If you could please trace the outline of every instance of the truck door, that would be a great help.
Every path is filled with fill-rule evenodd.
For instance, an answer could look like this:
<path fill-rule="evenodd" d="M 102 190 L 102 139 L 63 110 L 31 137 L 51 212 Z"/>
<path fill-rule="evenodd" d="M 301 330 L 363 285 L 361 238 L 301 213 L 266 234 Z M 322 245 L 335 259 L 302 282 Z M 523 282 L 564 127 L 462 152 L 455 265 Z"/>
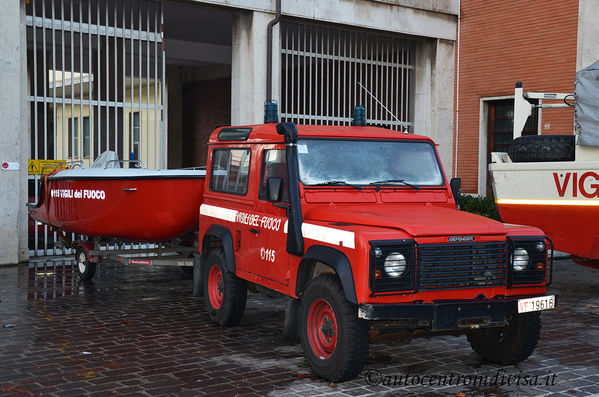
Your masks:
<path fill-rule="evenodd" d="M 250 249 L 246 251 L 253 256 L 252 261 L 251 272 L 261 276 L 285 285 L 289 285 L 288 264 L 288 254 L 286 250 L 286 243 L 285 224 L 287 220 L 286 211 L 273 205 L 268 199 L 267 188 L 267 181 L 269 177 L 280 177 L 283 181 L 281 202 L 288 202 L 287 183 L 287 174 L 284 149 L 274 149 L 274 144 L 272 149 L 266 149 L 262 151 L 262 160 L 256 209 L 257 221 L 250 229 L 250 235 L 247 241 Z"/>

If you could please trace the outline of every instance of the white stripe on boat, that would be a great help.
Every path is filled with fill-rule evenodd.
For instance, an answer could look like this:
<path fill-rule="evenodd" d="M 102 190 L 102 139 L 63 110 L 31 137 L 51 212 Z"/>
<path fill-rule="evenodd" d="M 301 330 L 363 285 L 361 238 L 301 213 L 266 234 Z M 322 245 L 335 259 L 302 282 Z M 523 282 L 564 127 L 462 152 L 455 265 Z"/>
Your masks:
<path fill-rule="evenodd" d="M 599 206 L 599 200 L 547 200 L 539 199 L 541 200 L 529 199 L 497 199 L 496 202 L 498 204 L 504 204 L 527 205 L 545 205 L 568 206 Z"/>

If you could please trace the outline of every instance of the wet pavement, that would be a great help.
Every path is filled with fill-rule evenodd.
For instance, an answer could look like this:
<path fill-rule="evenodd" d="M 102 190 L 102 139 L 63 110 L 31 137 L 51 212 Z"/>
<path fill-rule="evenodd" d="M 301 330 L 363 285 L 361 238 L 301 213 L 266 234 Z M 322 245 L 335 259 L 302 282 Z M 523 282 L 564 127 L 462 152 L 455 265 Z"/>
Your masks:
<path fill-rule="evenodd" d="M 0 267 L 0 395 L 91 396 L 217 396 L 307 396 L 322 395 L 345 396 L 379 395 L 464 396 L 521 396 L 525 395 L 578 396 L 599 393 L 599 271 L 575 265 L 569 259 L 557 260 L 552 291 L 560 295 L 560 309 L 544 314 L 542 336 L 537 349 L 529 359 L 515 366 L 500 366 L 482 362 L 472 351 L 465 337 L 449 336 L 415 339 L 408 343 L 398 340 L 374 340 L 364 373 L 352 381 L 339 384 L 330 384 L 313 376 L 303 357 L 299 343 L 284 341 L 281 335 L 285 301 L 251 292 L 242 322 L 236 327 L 222 328 L 210 322 L 203 306 L 203 299 L 191 297 L 192 281 L 184 278 L 179 268 L 131 266 L 101 264 L 92 284 L 79 283 L 71 260 L 47 260 L 11 267 Z"/>

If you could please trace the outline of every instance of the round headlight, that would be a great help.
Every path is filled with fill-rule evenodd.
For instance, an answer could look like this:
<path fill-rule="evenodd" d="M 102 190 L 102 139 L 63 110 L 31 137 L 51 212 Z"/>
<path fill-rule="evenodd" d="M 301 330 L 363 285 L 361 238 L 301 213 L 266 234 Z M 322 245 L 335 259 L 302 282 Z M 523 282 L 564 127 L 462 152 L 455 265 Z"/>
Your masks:
<path fill-rule="evenodd" d="M 393 277 L 400 277 L 406 270 L 407 265 L 406 264 L 406 259 L 401 253 L 395 252 L 390 253 L 385 259 L 384 264 L 384 269 L 388 276 Z"/>
<path fill-rule="evenodd" d="M 528 253 L 525 249 L 521 248 L 518 248 L 514 250 L 513 262 L 513 269 L 516 271 L 521 271 L 525 270 L 528 265 L 529 261 L 529 257 Z"/>

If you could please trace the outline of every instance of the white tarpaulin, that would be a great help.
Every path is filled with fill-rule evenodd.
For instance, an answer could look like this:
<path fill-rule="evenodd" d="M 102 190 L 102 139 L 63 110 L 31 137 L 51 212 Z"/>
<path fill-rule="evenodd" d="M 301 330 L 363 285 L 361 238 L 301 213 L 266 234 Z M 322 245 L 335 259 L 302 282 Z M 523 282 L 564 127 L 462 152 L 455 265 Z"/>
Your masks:
<path fill-rule="evenodd" d="M 578 144 L 588 146 L 599 146 L 599 60 L 586 68 L 581 70 L 576 73 L 576 83 L 575 94 L 576 98 L 575 111 L 575 122 L 576 130 L 579 135 Z"/>

